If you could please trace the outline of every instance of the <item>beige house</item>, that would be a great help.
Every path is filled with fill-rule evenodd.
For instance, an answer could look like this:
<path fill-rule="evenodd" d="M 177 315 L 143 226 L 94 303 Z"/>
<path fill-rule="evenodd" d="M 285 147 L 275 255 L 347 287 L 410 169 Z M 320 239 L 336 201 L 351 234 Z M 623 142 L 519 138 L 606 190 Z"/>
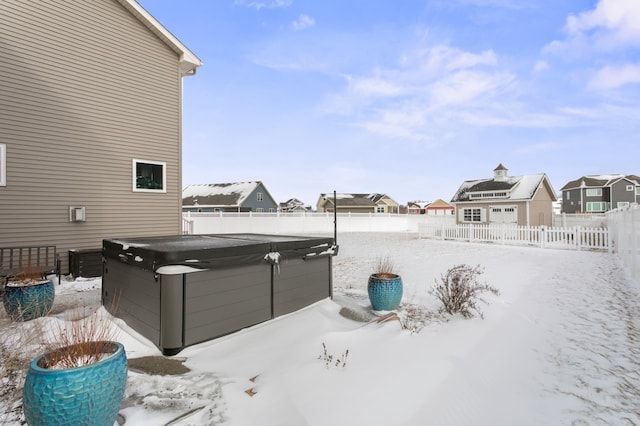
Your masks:
<path fill-rule="evenodd" d="M 104 238 L 179 234 L 181 230 L 181 121 L 182 77 L 194 74 L 201 61 L 134 0 L 54 1 L 3 0 L 0 4 L 0 59 L 2 66 L 0 77 L 0 246 L 56 245 L 62 259 L 62 273 L 67 271 L 68 249 L 99 249 Z"/>
<path fill-rule="evenodd" d="M 552 226 L 553 202 L 557 201 L 554 191 L 546 174 L 539 174 L 519 176 L 508 176 L 506 168 L 501 164 L 494 171 L 494 177 L 490 179 L 485 179 L 465 181 L 460 187 L 452 199 L 456 209 L 456 221 L 460 224 L 472 223 L 477 224 L 511 224 L 523 226 Z"/>
<path fill-rule="evenodd" d="M 400 208 L 399 204 L 388 196 L 384 194 L 373 193 L 369 194 L 363 194 L 341 193 L 336 194 L 336 205 L 334 208 L 334 200 L 333 193 L 324 193 L 319 196 L 316 206 L 318 212 L 332 212 L 335 210 L 340 213 L 389 213 L 398 214 Z"/>

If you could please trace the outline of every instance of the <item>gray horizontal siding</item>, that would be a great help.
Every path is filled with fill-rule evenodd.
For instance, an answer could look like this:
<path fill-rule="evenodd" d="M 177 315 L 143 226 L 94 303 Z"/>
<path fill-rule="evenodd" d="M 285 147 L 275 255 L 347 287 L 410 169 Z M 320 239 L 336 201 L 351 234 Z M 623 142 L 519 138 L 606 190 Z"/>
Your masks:
<path fill-rule="evenodd" d="M 178 234 L 181 228 L 180 102 L 181 86 L 178 56 L 116 1 L 106 0 L 85 2 L 4 0 L 0 5 L 0 55 L 3 71 L 0 75 L 0 138 L 7 148 L 7 187 L 0 187 L 0 245 L 30 245 L 55 244 L 61 252 L 66 273 L 66 250 L 100 247 L 104 237 Z M 167 193 L 138 193 L 132 191 L 132 158 L 166 162 Z M 68 223 L 68 208 L 71 204 L 86 206 L 88 220 L 84 223 Z"/>

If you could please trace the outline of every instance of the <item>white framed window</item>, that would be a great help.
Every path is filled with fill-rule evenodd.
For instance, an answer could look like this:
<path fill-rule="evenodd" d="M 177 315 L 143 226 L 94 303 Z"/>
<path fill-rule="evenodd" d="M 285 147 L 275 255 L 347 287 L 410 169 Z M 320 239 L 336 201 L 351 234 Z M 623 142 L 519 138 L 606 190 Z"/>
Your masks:
<path fill-rule="evenodd" d="M 591 189 L 586 189 L 586 196 L 602 196 L 602 189 L 600 188 L 589 188 Z"/>
<path fill-rule="evenodd" d="M 628 202 L 617 202 L 617 208 L 628 207 L 630 203 Z"/>
<path fill-rule="evenodd" d="M 587 202 L 586 205 L 586 211 L 589 212 L 605 212 L 607 209 L 607 203 L 605 202 Z"/>
<path fill-rule="evenodd" d="M 264 208 L 256 208 L 256 212 L 261 213 L 265 212 L 264 211 Z"/>
<path fill-rule="evenodd" d="M 634 191 L 634 185 L 626 185 L 626 191 Z"/>
<path fill-rule="evenodd" d="M 263 193 L 261 192 L 257 192 L 257 201 L 263 201 Z"/>
<path fill-rule="evenodd" d="M 385 207 L 383 206 L 377 206 L 376 208 L 376 212 L 379 213 L 385 213 Z"/>
<path fill-rule="evenodd" d="M 166 163 L 146 160 L 134 159 L 132 161 L 132 172 L 133 182 L 132 186 L 134 192 L 143 192 L 166 193 Z"/>
<path fill-rule="evenodd" d="M 6 144 L 0 144 L 0 186 L 6 186 Z"/>
<path fill-rule="evenodd" d="M 566 197 L 564 197 L 568 200 L 570 200 L 570 192 L 566 192 Z"/>
<path fill-rule="evenodd" d="M 638 186 L 637 188 L 636 186 L 635 193 L 636 195 L 640 195 L 640 186 Z"/>
<path fill-rule="evenodd" d="M 481 214 L 481 209 L 479 208 L 466 208 L 464 209 L 463 210 L 463 220 L 466 222 L 480 222 L 482 221 Z"/>

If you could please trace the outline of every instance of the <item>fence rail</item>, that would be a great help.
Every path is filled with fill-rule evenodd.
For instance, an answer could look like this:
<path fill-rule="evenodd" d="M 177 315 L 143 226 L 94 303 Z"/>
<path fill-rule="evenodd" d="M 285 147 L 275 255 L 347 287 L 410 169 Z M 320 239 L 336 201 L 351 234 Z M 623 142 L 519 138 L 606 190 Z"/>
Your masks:
<path fill-rule="evenodd" d="M 504 225 L 444 224 L 419 224 L 419 238 L 479 242 L 486 242 L 510 245 L 528 245 L 546 248 L 573 249 L 578 250 L 605 250 L 610 251 L 609 234 L 607 228 L 596 228 L 576 227 L 566 228 L 541 226 L 537 227 Z"/>

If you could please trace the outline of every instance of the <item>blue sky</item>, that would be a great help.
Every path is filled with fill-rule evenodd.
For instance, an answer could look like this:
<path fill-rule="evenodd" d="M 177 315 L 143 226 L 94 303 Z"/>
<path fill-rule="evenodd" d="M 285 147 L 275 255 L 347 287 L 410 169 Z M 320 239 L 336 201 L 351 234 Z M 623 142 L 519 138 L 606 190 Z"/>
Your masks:
<path fill-rule="evenodd" d="M 569 181 L 588 174 L 640 174 L 640 1 L 636 0 L 312 0 L 138 0 L 142 5 L 205 63 L 195 76 L 184 78 L 183 154 L 183 185 L 261 180 L 278 203 L 294 197 L 314 206 L 321 192 L 385 193 L 404 205 L 409 200 L 450 200 L 464 180 L 490 178 L 499 162 L 505 165 L 513 176 L 546 172 L 556 192 Z"/>

